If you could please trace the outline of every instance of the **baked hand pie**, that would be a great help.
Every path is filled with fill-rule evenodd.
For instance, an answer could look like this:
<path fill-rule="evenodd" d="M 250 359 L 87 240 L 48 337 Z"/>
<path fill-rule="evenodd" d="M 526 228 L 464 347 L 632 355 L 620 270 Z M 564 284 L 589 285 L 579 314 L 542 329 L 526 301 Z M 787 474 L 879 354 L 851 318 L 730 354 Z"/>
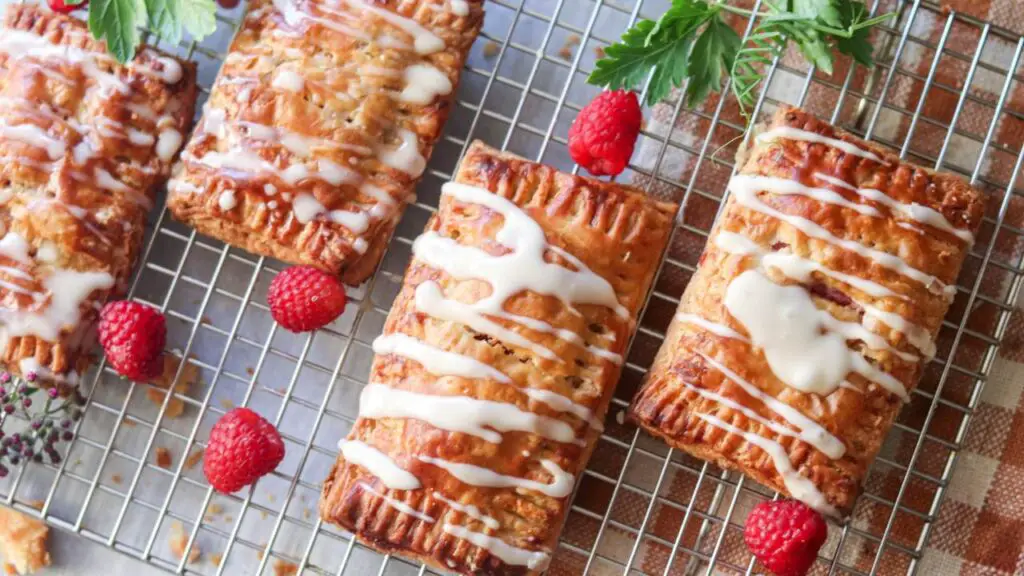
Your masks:
<path fill-rule="evenodd" d="M 321 518 L 349 530 L 368 547 L 417 559 L 443 570 L 466 574 L 539 574 L 549 561 L 568 507 L 570 494 L 598 439 L 638 311 L 645 298 L 671 230 L 675 205 L 654 201 L 628 186 L 569 175 L 475 143 L 470 147 L 453 182 L 444 185 L 439 209 L 413 247 L 414 257 L 381 335 L 373 344 L 376 357 L 360 400 L 359 416 L 324 487 L 320 506 Z"/>
<path fill-rule="evenodd" d="M 374 271 L 397 222 L 414 191 L 453 104 L 460 71 L 484 20 L 481 1 L 417 0 L 257 0 L 252 3 L 212 90 L 202 120 L 183 155 L 183 163 L 169 186 L 168 205 L 174 216 L 201 232 L 254 253 L 320 268 L 358 285 Z"/>
<path fill-rule="evenodd" d="M 955 281 L 983 217 L 983 195 L 959 178 L 902 162 L 894 153 L 831 126 L 798 109 L 780 109 L 766 130 L 757 135 L 744 165 L 729 183 L 730 195 L 644 384 L 632 403 L 630 415 L 642 428 L 693 455 L 741 472 L 824 513 L 839 517 L 851 511 L 862 479 L 900 409 L 936 351 L 935 338 L 956 291 Z"/>
<path fill-rule="evenodd" d="M 106 53 L 103 43 L 91 38 L 85 23 L 32 5 L 13 5 L 7 8 L 0 40 L 0 355 L 0 362 L 13 372 L 73 384 L 87 365 L 99 308 L 105 300 L 124 293 L 143 239 L 145 221 L 159 187 L 169 175 L 171 163 L 192 123 L 196 93 L 194 67 L 143 45 L 133 60 L 122 66 Z"/>

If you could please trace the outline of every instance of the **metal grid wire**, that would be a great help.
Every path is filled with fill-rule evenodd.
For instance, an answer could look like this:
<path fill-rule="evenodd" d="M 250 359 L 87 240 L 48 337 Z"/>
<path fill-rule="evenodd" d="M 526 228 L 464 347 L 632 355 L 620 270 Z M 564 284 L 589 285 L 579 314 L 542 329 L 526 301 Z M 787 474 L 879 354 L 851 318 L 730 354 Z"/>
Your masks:
<path fill-rule="evenodd" d="M 0 501 L 126 554 L 178 573 L 219 574 L 266 573 L 292 562 L 303 574 L 424 574 L 431 570 L 370 552 L 344 532 L 320 523 L 315 510 L 320 485 L 336 455 L 335 444 L 351 425 L 372 358 L 369 342 L 379 333 L 410 256 L 410 244 L 436 206 L 441 182 L 448 180 L 467 144 L 477 138 L 563 169 L 576 171 L 566 151 L 565 131 L 577 111 L 597 91 L 583 82 L 600 50 L 640 17 L 657 18 L 669 0 L 647 0 L 630 6 L 610 1 L 488 0 L 486 25 L 464 71 L 458 102 L 414 204 L 410 206 L 379 270 L 366 285 L 350 292 L 352 302 L 343 317 L 315 334 L 293 335 L 276 328 L 264 303 L 267 284 L 283 265 L 222 245 L 172 221 L 164 208 L 155 215 L 129 296 L 162 308 L 169 319 L 169 342 L 179 359 L 176 394 L 121 380 L 102 364 L 89 375 L 89 404 L 67 458 L 57 466 L 33 464 L 0 483 Z M 940 351 L 893 431 L 872 471 L 852 521 L 835 528 L 818 561 L 821 574 L 914 573 L 931 531 L 963 439 L 1024 276 L 1022 254 L 1000 248 L 1024 243 L 1024 230 L 1003 222 L 1012 206 L 1024 154 L 1020 140 L 999 136 L 1003 124 L 1024 121 L 1024 110 L 1012 109 L 1011 94 L 1024 79 L 1020 72 L 1024 38 L 986 23 L 918 1 L 876 4 L 872 11 L 898 9 L 899 16 L 878 32 L 875 70 L 852 68 L 827 76 L 788 56 L 773 62 L 755 111 L 764 114 L 782 102 L 801 105 L 865 137 L 888 144 L 913 162 L 961 173 L 989 192 L 989 215 L 958 284 L 959 294 L 940 335 Z M 773 494 L 744 478 L 672 451 L 620 420 L 622 412 L 652 358 L 721 203 L 724 182 L 733 170 L 731 154 L 744 134 L 731 99 L 715 99 L 702 109 L 687 111 L 677 99 L 648 112 L 635 164 L 621 179 L 641 184 L 651 193 L 681 202 L 672 241 L 641 320 L 600 444 L 577 489 L 551 572 L 561 574 L 752 573 L 756 566 L 748 553 L 735 560 L 743 510 Z M 240 496 L 215 495 L 185 458 L 202 448 L 212 423 L 234 404 L 256 407 L 283 431 L 288 454 L 280 469 Z M 200 44 L 165 47 L 198 62 L 204 98 L 244 7 L 219 15 L 220 33 Z M 203 558 L 193 564 L 167 544 L 180 529 L 186 549 L 203 549 Z M 944 120 L 926 112 L 931 98 L 945 98 L 954 113 Z M 168 469 L 156 463 L 158 449 L 173 457 Z M 912 57 L 928 64 L 924 74 L 905 63 Z M 957 69 L 955 87 L 936 72 Z M 995 87 L 995 94 L 974 89 L 983 83 Z M 908 91 L 923 95 L 901 103 Z M 923 21 L 941 32 L 921 31 Z"/>

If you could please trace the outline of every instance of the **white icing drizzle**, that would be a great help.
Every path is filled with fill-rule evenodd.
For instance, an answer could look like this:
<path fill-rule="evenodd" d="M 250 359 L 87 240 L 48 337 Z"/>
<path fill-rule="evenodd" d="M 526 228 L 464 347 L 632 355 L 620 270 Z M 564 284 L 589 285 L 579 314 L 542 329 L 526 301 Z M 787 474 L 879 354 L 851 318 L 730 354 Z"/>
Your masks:
<path fill-rule="evenodd" d="M 62 141 L 51 136 L 43 129 L 33 124 L 10 125 L 4 121 L 0 121 L 0 137 L 18 141 L 34 147 L 44 149 L 51 160 L 56 160 L 63 157 L 66 152 L 66 144 Z"/>
<path fill-rule="evenodd" d="M 376 354 L 394 354 L 417 361 L 430 373 L 440 376 L 448 375 L 476 379 L 491 379 L 506 384 L 513 384 L 512 379 L 496 369 L 467 355 L 447 351 L 405 334 L 393 333 L 380 336 L 373 341 L 373 349 Z M 603 425 L 593 414 L 591 410 L 567 397 L 552 391 L 531 388 L 518 389 L 531 399 L 545 404 L 558 411 L 571 413 L 598 430 L 603 430 Z"/>
<path fill-rule="evenodd" d="M 406 173 L 415 178 L 420 176 L 426 168 L 426 160 L 419 150 L 419 143 L 417 134 L 406 128 L 400 128 L 397 132 L 401 142 L 395 149 L 384 148 L 378 151 L 377 157 L 383 164 Z"/>
<path fill-rule="evenodd" d="M 512 384 L 512 379 L 500 371 L 469 356 L 444 350 L 427 343 L 417 338 L 401 333 L 379 335 L 373 342 L 372 347 L 376 354 L 395 354 L 418 362 L 430 373 L 441 376 L 447 375 L 475 379 L 492 379 L 505 384 Z"/>
<path fill-rule="evenodd" d="M 105 89 L 112 89 L 126 95 L 130 94 L 130 87 L 115 75 L 104 71 L 97 65 L 98 61 L 110 59 L 106 55 L 94 52 L 89 52 L 73 46 L 53 44 L 45 38 L 29 32 L 7 29 L 0 37 L 0 51 L 8 54 L 11 59 L 36 58 L 41 60 L 54 59 L 77 64 L 83 74 Z"/>
<path fill-rule="evenodd" d="M 738 174 L 730 180 L 728 187 L 740 204 L 750 209 L 770 216 L 786 223 L 810 237 L 825 241 L 869 259 L 882 266 L 920 283 L 931 291 L 950 297 L 956 294 L 956 287 L 946 285 L 936 277 L 910 266 L 899 257 L 864 245 L 858 242 L 838 237 L 811 220 L 798 216 L 790 215 L 779 211 L 761 201 L 757 196 L 757 192 L 763 190 L 773 192 L 769 182 L 761 182 L 760 177 Z"/>
<path fill-rule="evenodd" d="M 443 40 L 414 20 L 405 17 L 385 9 L 375 6 L 364 0 L 341 0 L 348 4 L 375 15 L 397 27 L 414 38 L 414 45 L 415 52 L 425 55 L 445 49 L 445 44 Z"/>
<path fill-rule="evenodd" d="M 799 437 L 831 458 L 836 459 L 841 458 L 845 453 L 845 445 L 816 421 L 806 416 L 798 410 L 766 393 L 718 361 L 699 351 L 695 351 L 702 359 L 725 376 L 752 397 L 760 401 L 770 410 L 785 420 L 800 432 Z"/>
<path fill-rule="evenodd" d="M 764 190 L 768 190 L 777 195 L 799 195 L 811 198 L 819 202 L 831 204 L 847 208 L 864 215 L 876 218 L 884 218 L 883 214 L 873 207 L 848 200 L 844 196 L 826 188 L 818 188 L 807 186 L 793 179 L 770 176 L 750 175 L 743 175 L 751 180 L 751 186 L 755 185 Z"/>
<path fill-rule="evenodd" d="M 297 27 L 305 21 L 313 22 L 345 35 L 366 41 L 372 41 L 373 37 L 357 28 L 345 25 L 331 19 L 318 17 L 298 7 L 294 0 L 273 0 L 273 5 L 282 15 L 289 26 Z M 248 13 L 247 18 L 257 17 L 261 11 L 255 10 Z M 343 15 L 327 9 L 321 5 L 318 9 L 332 14 Z"/>
<path fill-rule="evenodd" d="M 449 0 L 449 6 L 452 13 L 458 16 L 466 16 L 470 13 L 470 8 L 469 4 L 467 0 Z"/>
<path fill-rule="evenodd" d="M 32 265 L 32 260 L 29 254 L 30 247 L 24 237 L 14 231 L 8 231 L 0 240 L 0 253 L 14 260 L 24 264 Z"/>
<path fill-rule="evenodd" d="M 970 245 L 974 242 L 974 235 L 969 231 L 955 227 L 941 212 L 926 206 L 914 202 L 908 203 L 901 202 L 891 197 L 880 190 L 868 188 L 858 188 L 838 178 L 818 172 L 817 171 L 814 176 L 821 180 L 854 192 L 860 196 L 883 205 L 895 212 L 912 220 L 954 235 Z M 911 226 L 903 226 L 918 233 L 925 233 L 921 229 Z"/>
<path fill-rule="evenodd" d="M 364 387 L 360 397 L 359 416 L 369 418 L 411 418 L 426 422 L 437 428 L 474 435 L 492 443 L 501 443 L 502 435 L 497 432 L 519 431 L 532 433 L 559 442 L 570 443 L 575 441 L 575 433 L 572 427 L 563 421 L 522 410 L 513 404 L 476 399 L 465 396 L 443 396 L 424 394 L 391 388 L 385 385 L 372 383 Z"/>
<path fill-rule="evenodd" d="M 763 255 L 761 261 L 764 266 L 774 268 L 789 278 L 802 282 L 811 281 L 811 272 L 818 272 L 854 287 L 865 293 L 877 298 L 891 297 L 905 300 L 909 298 L 875 282 L 835 271 L 825 267 L 813 260 L 803 258 L 791 253 L 783 252 L 765 252 L 755 243 L 744 236 L 729 231 L 721 230 L 716 237 L 715 244 L 720 248 L 734 254 Z M 873 329 L 875 321 L 881 321 L 892 329 L 905 335 L 909 343 L 919 350 L 928 359 L 935 357 L 936 347 L 929 330 L 904 318 L 900 315 L 882 310 L 857 298 L 850 298 L 866 313 L 862 321 L 866 328 Z"/>
<path fill-rule="evenodd" d="M 542 228 L 515 204 L 502 197 L 480 188 L 452 182 L 443 185 L 442 192 L 461 202 L 481 205 L 502 215 L 504 219 L 501 229 L 496 233 L 495 239 L 513 251 L 500 256 L 493 256 L 476 247 L 462 245 L 451 239 L 429 232 L 422 235 L 415 241 L 413 248 L 415 256 L 459 279 L 486 278 L 492 289 L 491 295 L 475 304 L 482 309 L 502 310 L 503 303 L 511 297 L 526 290 L 559 298 L 569 308 L 574 304 L 599 304 L 610 308 L 623 318 L 629 318 L 628 310 L 620 304 L 610 283 L 584 266 L 577 260 L 574 264 L 581 268 L 575 271 L 543 260 L 549 246 Z"/>
<path fill-rule="evenodd" d="M 443 469 L 456 478 L 463 482 L 474 486 L 494 488 L 514 488 L 535 491 L 554 498 L 564 498 L 571 494 L 575 478 L 551 460 L 543 459 L 539 461 L 542 467 L 552 475 L 552 481 L 548 483 L 500 474 L 492 470 L 471 464 L 450 462 L 446 460 L 421 455 L 417 458 L 423 462 L 436 466 Z"/>
<path fill-rule="evenodd" d="M 827 312 L 817 308 L 806 289 L 801 286 L 787 286 L 776 284 L 758 270 L 749 270 L 742 273 L 729 284 L 724 302 L 731 315 L 744 326 L 754 344 L 761 348 L 774 374 L 787 385 L 803 392 L 825 396 L 836 390 L 850 371 L 855 371 L 904 399 L 908 398 L 904 385 L 890 375 L 874 368 L 858 352 L 847 347 L 846 338 L 851 337 L 863 339 L 869 346 L 880 341 L 888 347 L 883 339 L 857 325 L 838 321 Z"/>
<path fill-rule="evenodd" d="M 898 293 L 879 283 L 830 269 L 813 260 L 801 257 L 795 254 L 787 252 L 767 252 L 762 258 L 762 263 L 766 266 L 776 268 L 788 277 L 805 282 L 812 280 L 812 273 L 817 272 L 849 285 L 867 294 L 877 298 L 889 297 L 904 300 L 910 300 L 906 296 Z"/>
<path fill-rule="evenodd" d="M 562 361 L 553 351 L 526 338 L 517 332 L 508 329 L 487 318 L 477 311 L 473 306 L 454 300 L 445 298 L 438 284 L 432 281 L 426 281 L 417 286 L 415 293 L 415 303 L 417 310 L 436 318 L 461 323 L 476 331 L 495 337 L 506 343 L 526 349 L 543 358 L 555 361 Z"/>
<path fill-rule="evenodd" d="M 487 527 L 495 530 L 500 527 L 500 523 L 494 518 L 485 514 L 475 505 L 465 505 L 446 497 L 439 492 L 434 491 L 432 495 L 435 499 L 439 500 L 447 504 L 451 508 L 463 513 L 472 518 L 481 522 Z"/>
<path fill-rule="evenodd" d="M 400 500 L 390 497 L 376 490 L 368 484 L 364 482 L 358 482 L 357 484 L 362 490 L 371 494 L 381 499 L 389 506 L 403 513 L 416 518 L 424 522 L 430 523 L 434 523 L 436 520 L 430 516 L 415 509 Z"/>
<path fill-rule="evenodd" d="M 208 108 L 204 116 L 204 131 L 213 134 L 222 139 L 228 139 L 231 135 L 228 130 L 229 126 L 234 126 L 245 129 L 245 136 L 252 139 L 265 142 L 278 144 L 296 156 L 304 158 L 311 157 L 314 149 L 321 148 L 333 150 L 337 149 L 351 152 L 361 155 L 368 155 L 372 153 L 371 149 L 364 146 L 337 142 L 322 138 L 306 135 L 283 128 L 266 125 L 250 121 L 238 120 L 230 121 L 226 120 L 226 111 L 221 108 Z M 347 173 L 345 179 L 355 181 L 359 175 L 349 169 L 338 166 Z"/>
<path fill-rule="evenodd" d="M 338 444 L 343 456 L 350 463 L 361 466 L 380 479 L 385 486 L 394 490 L 414 490 L 422 487 L 419 479 L 414 475 L 403 469 L 392 459 L 387 455 L 373 447 L 361 441 L 344 439 Z"/>
<path fill-rule="evenodd" d="M 471 531 L 465 527 L 448 524 L 444 524 L 442 528 L 446 533 L 469 542 L 481 548 L 485 549 L 508 565 L 525 566 L 531 570 L 542 570 L 546 568 L 551 560 L 548 553 L 520 548 L 509 544 L 498 538 L 481 533 Z"/>
<path fill-rule="evenodd" d="M 399 101 L 422 105 L 429 105 L 438 95 L 446 95 L 451 93 L 453 86 L 447 75 L 432 65 L 423 63 L 409 65 L 405 70 L 403 76 L 405 85 L 402 91 L 398 96 Z"/>
<path fill-rule="evenodd" d="M 287 91 L 295 93 L 300 93 L 304 89 L 305 83 L 305 78 L 294 70 L 287 68 L 280 68 L 276 73 L 272 81 L 271 86 L 276 89 Z"/>
<path fill-rule="evenodd" d="M 711 390 L 700 387 L 681 379 L 677 381 L 687 388 L 700 396 L 728 407 L 745 415 L 748 419 L 758 422 L 780 435 L 798 438 L 803 441 L 813 446 L 824 453 L 826 449 L 831 449 L 833 445 L 819 442 L 820 437 L 816 434 L 802 430 L 796 433 L 792 430 L 774 421 L 764 417 L 741 403 Z M 827 454 L 834 459 L 842 456 L 841 450 L 838 457 Z"/>
<path fill-rule="evenodd" d="M 719 336 L 730 338 L 750 343 L 748 338 L 730 327 L 723 324 L 713 322 L 694 314 L 684 313 L 677 313 L 675 317 L 679 321 L 695 325 Z"/>
<path fill-rule="evenodd" d="M 183 141 L 183 136 L 177 129 L 168 128 L 160 131 L 158 136 L 155 150 L 159 158 L 165 162 L 170 161 L 180 148 Z"/>
<path fill-rule="evenodd" d="M 107 272 L 83 272 L 67 269 L 55 268 L 42 281 L 42 285 L 50 296 L 48 305 L 36 310 L 14 310 L 6 309 L 0 310 L 0 317 L 7 331 L 7 336 L 26 336 L 30 335 L 52 342 L 58 341 L 61 332 L 64 328 L 77 326 L 81 317 L 81 306 L 93 291 L 109 289 L 114 285 L 114 278 Z"/>
<path fill-rule="evenodd" d="M 861 148 L 851 143 L 838 139 L 824 136 L 820 134 L 788 126 L 778 126 L 759 134 L 756 138 L 758 143 L 770 142 L 778 138 L 818 143 L 841 150 L 845 153 L 868 159 L 884 164 L 884 160 L 873 152 Z"/>
<path fill-rule="evenodd" d="M 935 357 L 937 350 L 936 344 L 929 330 L 904 318 L 898 314 L 886 311 L 864 303 L 858 302 L 865 313 L 864 323 L 867 328 L 872 329 L 872 322 L 879 321 L 887 325 L 892 329 L 903 334 L 909 343 L 917 349 L 929 360 Z"/>
<path fill-rule="evenodd" d="M 834 517 L 839 517 L 838 511 L 831 505 L 811 480 L 803 476 L 796 471 L 785 449 L 777 442 L 743 430 L 709 414 L 696 414 L 704 421 L 727 432 L 741 436 L 749 443 L 757 446 L 766 452 L 771 458 L 775 467 L 792 497 L 803 502 L 812 508 L 823 514 Z"/>
<path fill-rule="evenodd" d="M 233 190 L 225 190 L 220 195 L 218 199 L 218 204 L 221 210 L 226 212 L 231 210 L 238 204 Z"/>

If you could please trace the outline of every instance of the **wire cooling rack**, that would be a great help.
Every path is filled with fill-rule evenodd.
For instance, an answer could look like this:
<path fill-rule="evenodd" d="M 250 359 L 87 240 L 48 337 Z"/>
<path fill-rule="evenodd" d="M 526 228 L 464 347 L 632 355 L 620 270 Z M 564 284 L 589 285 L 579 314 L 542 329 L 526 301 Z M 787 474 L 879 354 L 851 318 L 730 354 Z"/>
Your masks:
<path fill-rule="evenodd" d="M 669 0 L 648 0 L 632 5 L 610 1 L 488 0 L 486 24 L 464 71 L 457 104 L 426 175 L 376 275 L 350 294 L 352 302 L 343 317 L 312 335 L 293 335 L 276 327 L 264 302 L 267 285 L 282 264 L 225 246 L 173 221 L 163 208 L 154 215 L 130 297 L 163 308 L 169 320 L 169 345 L 178 359 L 175 394 L 122 380 L 102 364 L 88 376 L 89 404 L 67 458 L 57 466 L 34 464 L 0 482 L 0 502 L 45 518 L 46 522 L 173 572 L 204 574 L 424 574 L 432 571 L 397 558 L 379 556 L 316 517 L 319 485 L 334 461 L 337 443 L 354 421 L 359 391 L 369 372 L 372 339 L 380 332 L 410 256 L 410 244 L 435 208 L 441 189 L 469 142 L 476 138 L 566 170 L 576 170 L 567 154 L 565 134 L 576 112 L 597 92 L 584 81 L 600 51 L 638 18 L 657 18 Z M 780 103 L 798 104 L 863 136 L 890 145 L 915 162 L 963 174 L 989 193 L 988 216 L 958 284 L 959 294 L 940 334 L 940 351 L 897 422 L 871 472 L 851 522 L 833 528 L 815 569 L 820 574 L 899 574 L 916 572 L 963 440 L 1024 276 L 1024 229 L 1006 219 L 1020 211 L 1022 192 L 1014 187 L 1024 159 L 1021 60 L 1024 37 L 929 3 L 887 1 L 871 10 L 899 12 L 875 37 L 877 67 L 870 71 L 843 63 L 828 77 L 789 54 L 773 63 L 755 111 L 763 116 Z M 741 543 L 743 516 L 752 505 L 774 495 L 744 478 L 668 449 L 622 420 L 622 413 L 657 348 L 717 212 L 744 128 L 734 102 L 726 97 L 689 112 L 676 98 L 649 111 L 634 163 L 622 178 L 682 204 L 668 253 L 641 319 L 599 447 L 580 479 L 551 574 L 750 574 L 758 568 Z M 277 423 L 285 438 L 288 456 L 278 470 L 241 495 L 214 495 L 194 461 L 216 419 L 234 405 L 249 405 Z M 218 33 L 203 42 L 164 47 L 198 62 L 204 98 L 245 7 L 220 13 Z"/>

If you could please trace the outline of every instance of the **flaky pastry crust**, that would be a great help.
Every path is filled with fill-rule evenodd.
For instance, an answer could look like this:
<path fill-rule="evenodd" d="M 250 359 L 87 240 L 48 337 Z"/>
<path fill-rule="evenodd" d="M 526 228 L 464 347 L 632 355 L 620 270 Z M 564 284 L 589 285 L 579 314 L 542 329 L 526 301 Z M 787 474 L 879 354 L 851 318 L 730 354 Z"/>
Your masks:
<path fill-rule="evenodd" d="M 51 559 L 46 544 L 48 533 L 48 528 L 43 522 L 11 509 L 0 506 L 0 554 L 5 562 L 13 565 L 18 574 L 26 575 L 34 573 L 50 565 Z"/>
<path fill-rule="evenodd" d="M 448 10 L 445 0 L 315 2 L 308 0 L 256 0 L 251 6 L 213 87 L 200 127 L 189 143 L 180 168 L 171 185 L 168 206 L 176 218 L 213 237 L 257 254 L 318 267 L 357 285 L 373 272 L 415 187 L 453 105 L 461 68 L 484 20 L 481 2 L 467 2 L 465 15 Z M 409 34 L 408 27 L 420 27 L 418 34 Z"/>
<path fill-rule="evenodd" d="M 739 429 L 780 443 L 797 472 L 810 480 L 839 513 L 850 512 L 864 476 L 903 403 L 897 395 L 851 372 L 848 386 L 826 396 L 805 393 L 786 385 L 774 374 L 761 349 L 744 340 L 717 333 L 677 316 L 630 410 L 630 417 L 648 432 L 693 455 L 742 472 L 761 483 L 789 495 L 779 470 L 766 450 L 742 436 L 714 425 L 699 416 L 709 414 Z M 699 317 L 746 335 L 744 325 L 731 315 L 724 302 L 730 282 L 757 264 L 752 256 L 725 250 L 718 241 L 721 234 L 734 233 L 753 241 L 759 252 L 797 255 L 821 266 L 802 283 L 771 268 L 768 276 L 778 284 L 803 284 L 816 306 L 842 321 L 863 324 L 886 340 L 893 350 L 871 349 L 859 340 L 847 342 L 873 365 L 897 379 L 908 392 L 914 388 L 930 355 L 886 322 L 865 322 L 865 304 L 884 313 L 896 315 L 921 328 L 920 340 L 933 343 L 951 301 L 951 289 L 971 244 L 949 231 L 920 224 L 892 211 L 880 218 L 867 216 L 851 208 L 801 195 L 772 194 L 762 189 L 756 197 L 777 211 L 811 221 L 836 236 L 898 256 L 909 265 L 935 277 L 948 287 L 944 294 L 937 283 L 928 287 L 858 254 L 806 234 L 787 222 L 744 205 L 731 195 L 709 239 L 698 268 L 681 299 L 678 313 Z M 835 191 L 851 202 L 886 210 L 885 202 L 871 203 L 853 193 L 857 189 L 880 190 L 888 199 L 934 209 L 959 231 L 977 232 L 983 217 L 983 195 L 958 177 L 907 164 L 889 150 L 831 126 L 798 109 L 786 108 L 779 110 L 767 129 L 794 128 L 829 138 L 835 138 L 877 155 L 882 162 L 818 142 L 780 137 L 754 143 L 739 174 L 780 177 Z M 792 424 L 745 391 L 702 355 L 723 365 L 764 392 L 814 420 L 845 445 L 843 457 L 834 460 L 798 438 L 780 433 L 702 391 L 718 394 L 785 428 Z M 822 272 L 822 268 L 874 282 L 895 294 L 884 297 Z"/>
<path fill-rule="evenodd" d="M 456 322 L 439 319 L 416 310 L 415 294 L 421 283 L 436 282 L 447 296 L 471 304 L 490 294 L 489 283 L 476 279 L 459 279 L 414 258 L 384 328 L 385 335 L 406 334 L 438 348 L 471 358 L 508 376 L 512 382 L 431 374 L 419 363 L 395 354 L 377 354 L 369 381 L 420 393 L 464 396 L 508 404 L 570 424 L 580 443 L 556 442 L 528 432 L 506 431 L 498 444 L 471 435 L 438 428 L 418 419 L 359 418 L 348 438 L 374 446 L 419 478 L 423 487 L 415 490 L 389 490 L 368 470 L 341 457 L 324 485 L 320 509 L 322 518 L 354 533 L 361 541 L 377 550 L 405 555 L 440 568 L 466 574 L 537 574 L 541 569 L 507 563 L 488 550 L 445 532 L 442 525 L 451 523 L 488 534 L 521 549 L 552 552 L 568 506 L 568 496 L 556 497 L 525 489 L 491 488 L 468 484 L 419 458 L 438 458 L 483 467 L 500 474 L 548 483 L 552 477 L 539 462 L 547 459 L 574 476 L 582 471 L 594 447 L 621 368 L 621 361 L 589 353 L 586 347 L 506 320 L 500 323 L 555 353 L 554 360 Z M 569 175 L 474 143 L 464 158 L 454 181 L 487 190 L 514 203 L 540 225 L 549 244 L 546 260 L 573 267 L 561 254 L 568 253 L 611 284 L 629 319 L 601 305 L 577 305 L 574 310 L 556 298 L 525 290 L 504 301 L 505 312 L 537 319 L 579 335 L 588 344 L 622 355 L 636 324 L 632 319 L 644 300 L 671 229 L 674 205 L 653 201 L 629 186 Z M 494 239 L 504 216 L 480 205 L 458 201 L 446 195 L 426 230 L 497 255 L 510 250 Z M 597 429 L 581 418 L 529 399 L 522 389 L 545 390 L 559 394 L 592 411 Z M 404 513 L 364 488 L 364 484 L 437 520 L 431 523 Z M 497 521 L 492 531 L 445 499 L 472 507 Z"/>

